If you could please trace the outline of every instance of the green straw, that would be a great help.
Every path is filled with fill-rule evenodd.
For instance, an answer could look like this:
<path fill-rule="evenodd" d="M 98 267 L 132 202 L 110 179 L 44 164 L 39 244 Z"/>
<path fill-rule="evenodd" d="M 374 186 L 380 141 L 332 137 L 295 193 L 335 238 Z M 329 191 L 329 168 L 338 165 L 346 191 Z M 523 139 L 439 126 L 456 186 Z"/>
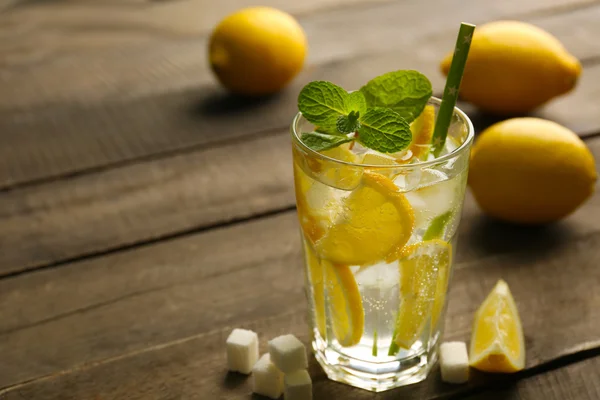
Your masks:
<path fill-rule="evenodd" d="M 470 47 L 475 25 L 466 23 L 461 23 L 454 53 L 446 82 L 441 104 L 439 109 L 432 140 L 432 151 L 434 156 L 438 157 L 445 145 L 447 135 L 453 112 L 455 106 Z"/>

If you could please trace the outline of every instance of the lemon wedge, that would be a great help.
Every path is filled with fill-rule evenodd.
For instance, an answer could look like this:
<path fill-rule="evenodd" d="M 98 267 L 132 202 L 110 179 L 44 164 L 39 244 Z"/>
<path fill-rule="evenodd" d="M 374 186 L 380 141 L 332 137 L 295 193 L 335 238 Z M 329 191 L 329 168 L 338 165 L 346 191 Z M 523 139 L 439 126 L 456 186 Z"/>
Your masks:
<path fill-rule="evenodd" d="M 525 343 L 520 318 L 512 295 L 506 282 L 500 279 L 476 313 L 473 327 L 470 350 L 470 365 L 474 368 L 488 372 L 512 373 L 523 369 L 525 365 Z"/>
<path fill-rule="evenodd" d="M 437 323 L 444 305 L 452 254 L 451 245 L 438 239 L 434 239 L 408 246 L 399 260 L 400 276 L 400 290 L 401 302 L 396 322 L 394 337 L 395 344 L 402 348 L 409 349 L 419 337 L 430 318 L 433 328 Z"/>
<path fill-rule="evenodd" d="M 364 311 L 361 297 L 358 286 L 350 268 L 344 265 L 336 265 L 321 259 L 321 264 L 325 272 L 325 285 L 331 317 L 333 333 L 341 346 L 348 347 L 358 344 L 362 336 L 364 328 Z"/>
<path fill-rule="evenodd" d="M 349 267 L 341 265 L 334 265 L 326 261 L 320 260 L 309 243 L 305 240 L 304 244 L 306 261 L 311 290 L 309 294 L 313 301 L 314 313 L 314 324 L 323 339 L 327 339 L 326 304 L 329 306 L 332 330 L 337 340 L 344 347 L 356 345 L 361 339 L 364 328 L 364 311 L 358 286 Z"/>
<path fill-rule="evenodd" d="M 412 152 L 413 156 L 420 160 L 426 160 L 430 149 L 435 123 L 435 110 L 433 106 L 427 105 L 419 116 L 411 125 L 411 130 L 413 135 L 413 139 L 410 145 L 409 150 Z"/>

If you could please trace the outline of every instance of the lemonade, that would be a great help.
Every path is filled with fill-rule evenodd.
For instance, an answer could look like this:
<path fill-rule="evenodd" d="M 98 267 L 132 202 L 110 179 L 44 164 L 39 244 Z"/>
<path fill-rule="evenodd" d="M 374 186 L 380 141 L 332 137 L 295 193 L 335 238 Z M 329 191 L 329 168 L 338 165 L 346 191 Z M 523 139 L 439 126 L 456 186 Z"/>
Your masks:
<path fill-rule="evenodd" d="M 305 258 L 307 289 L 315 355 L 330 378 L 372 391 L 380 391 L 423 380 L 436 360 L 438 343 L 443 327 L 446 296 L 452 272 L 459 223 L 467 179 L 470 146 L 473 138 L 471 121 L 460 110 L 454 109 L 445 142 L 437 156 L 432 150 L 432 134 L 440 101 L 429 96 L 420 112 L 410 123 L 412 138 L 401 151 L 377 151 L 366 146 L 370 133 L 356 124 L 356 134 L 347 136 L 356 140 L 346 142 L 345 136 L 324 137 L 324 141 L 336 141 L 335 146 L 324 150 L 316 151 L 322 143 L 320 134 L 315 134 L 314 141 L 302 132 L 320 130 L 299 112 L 292 125 L 294 172 L 297 205 Z M 341 131 L 355 122 L 350 111 L 347 120 L 342 120 Z M 354 106 L 358 115 L 368 114 L 359 100 Z M 363 123 L 371 124 L 367 117 Z M 326 126 L 327 120 L 318 123 Z"/>

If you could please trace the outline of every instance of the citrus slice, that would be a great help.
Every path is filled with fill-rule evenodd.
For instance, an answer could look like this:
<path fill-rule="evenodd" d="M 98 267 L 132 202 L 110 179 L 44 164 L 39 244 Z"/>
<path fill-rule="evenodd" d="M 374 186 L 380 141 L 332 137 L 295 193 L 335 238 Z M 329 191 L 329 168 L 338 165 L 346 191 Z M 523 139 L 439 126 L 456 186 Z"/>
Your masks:
<path fill-rule="evenodd" d="M 389 165 L 394 165 L 398 164 L 395 158 L 384 154 L 372 153 L 368 153 L 364 155 L 362 160 L 362 164 L 373 165 L 380 165 L 384 166 Z"/>
<path fill-rule="evenodd" d="M 427 105 L 419 116 L 411 125 L 411 130 L 413 135 L 413 139 L 409 148 L 412 152 L 413 156 L 420 160 L 425 160 L 427 157 L 429 152 L 434 129 L 435 119 L 435 110 L 433 106 Z"/>
<path fill-rule="evenodd" d="M 333 332 L 341 346 L 348 347 L 358 344 L 362 336 L 364 328 L 364 312 L 360 292 L 351 270 L 348 266 L 333 264 L 321 259 L 321 265 L 324 269 L 326 282 L 325 286 L 330 309 Z"/>
<path fill-rule="evenodd" d="M 321 163 L 322 168 L 319 179 L 322 183 L 335 188 L 343 190 L 351 190 L 357 187 L 360 183 L 363 171 L 361 167 L 338 163 L 333 161 L 323 160 Z M 346 143 L 332 149 L 326 150 L 320 153 L 337 160 L 355 164 L 359 164 L 360 160 L 359 156 L 351 151 L 350 147 L 350 143 Z"/>
<path fill-rule="evenodd" d="M 471 340 L 470 353 L 470 365 L 482 371 L 493 372 L 512 373 L 523 369 L 525 364 L 525 345 L 520 318 L 512 295 L 506 282 L 500 279 L 495 287 L 485 300 L 476 313 Z"/>
<path fill-rule="evenodd" d="M 324 235 L 324 228 L 322 223 L 321 225 L 319 218 L 314 215 L 310 211 L 307 199 L 307 194 L 313 184 L 301 169 L 299 165 L 295 161 L 294 166 L 294 179 L 296 198 L 298 216 L 301 227 L 305 237 L 312 243 L 313 243 Z"/>
<path fill-rule="evenodd" d="M 432 309 L 431 325 L 432 329 L 436 328 L 445 305 L 450 275 L 450 269 L 452 261 L 452 248 L 449 243 L 438 241 L 439 243 L 443 243 L 444 248 L 438 256 L 438 276 L 436 284 L 435 298 Z M 432 240 L 433 242 L 438 240 Z"/>
<path fill-rule="evenodd" d="M 320 262 L 310 244 L 304 241 L 305 257 L 310 284 L 314 310 L 314 323 L 319 333 L 323 339 L 326 339 L 326 325 L 325 302 L 325 283 L 324 272 Z"/>
<path fill-rule="evenodd" d="M 435 239 L 408 246 L 403 253 L 403 257 L 399 260 L 400 276 L 400 292 L 401 302 L 396 322 L 394 341 L 399 347 L 409 349 L 420 336 L 427 322 L 435 317 L 437 323 L 444 304 L 447 281 L 451 260 L 451 247 L 448 243 Z"/>
<path fill-rule="evenodd" d="M 360 157 L 351 151 L 349 142 L 336 147 L 319 153 L 336 160 L 334 161 L 319 157 L 313 154 L 303 152 L 294 148 L 294 159 L 298 164 L 307 176 L 330 187 L 342 190 L 351 190 L 357 187 L 361 183 L 362 167 L 350 164 L 360 164 Z"/>
<path fill-rule="evenodd" d="M 342 207 L 333 224 L 315 244 L 316 249 L 322 259 L 328 260 L 336 264 L 349 265 L 368 265 L 384 259 L 389 252 L 396 248 L 403 247 L 411 236 L 414 226 L 414 214 L 411 206 L 402 193 L 397 192 L 397 188 L 391 180 L 377 173 L 364 171 L 362 184 L 347 197 L 341 200 Z"/>
<path fill-rule="evenodd" d="M 389 166 L 400 165 L 394 157 L 388 155 L 368 152 L 364 155 L 362 160 L 362 164 L 371 165 L 381 165 L 383 168 L 371 168 L 371 171 L 375 171 L 380 174 L 389 178 L 394 178 L 392 177 L 400 172 L 394 168 L 389 168 Z"/>

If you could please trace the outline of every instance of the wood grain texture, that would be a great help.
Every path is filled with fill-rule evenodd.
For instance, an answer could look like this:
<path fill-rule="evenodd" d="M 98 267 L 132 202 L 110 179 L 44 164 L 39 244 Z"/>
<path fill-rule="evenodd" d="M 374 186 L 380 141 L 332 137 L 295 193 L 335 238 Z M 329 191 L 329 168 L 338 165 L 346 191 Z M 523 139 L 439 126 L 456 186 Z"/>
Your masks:
<path fill-rule="evenodd" d="M 142 248 L 113 254 L 83 262 L 0 281 L 0 352 L 4 361 L 0 364 L 0 387 L 82 364 L 115 356 L 202 332 L 209 332 L 227 326 L 234 326 L 303 308 L 302 278 L 298 256 L 299 235 L 294 212 L 285 215 L 211 231 Z"/>
<path fill-rule="evenodd" d="M 0 188 L 33 181 L 77 173 L 208 144 L 276 129 L 285 130 L 296 109 L 296 95 L 303 84 L 313 79 L 330 79 L 352 89 L 380 73 L 399 68 L 417 68 L 430 76 L 436 88 L 442 88 L 443 79 L 438 70 L 438 62 L 452 45 L 456 25 L 461 18 L 481 22 L 500 17 L 526 14 L 525 18 L 553 30 L 572 52 L 581 58 L 597 57 L 599 49 L 580 37 L 597 37 L 599 27 L 593 22 L 600 11 L 591 0 L 552 2 L 542 0 L 489 2 L 455 0 L 436 3 L 432 13 L 430 3 L 414 0 L 329 10 L 301 18 L 311 42 L 309 66 L 290 88 L 273 98 L 250 103 L 227 97 L 216 85 L 207 67 L 205 51 L 207 37 L 152 39 L 151 44 L 123 47 L 117 43 L 108 43 L 105 50 L 96 50 L 72 30 L 65 29 L 72 41 L 83 40 L 77 47 L 69 49 L 69 40 L 58 40 L 57 45 L 68 47 L 54 52 L 51 45 L 37 46 L 41 32 L 33 33 L 35 48 L 50 54 L 17 63 L 9 50 L 1 52 L 0 89 L 4 95 L 0 99 Z M 597 112 L 583 119 L 566 117 L 563 122 L 584 134 L 595 127 Z M 582 85 L 575 95 L 585 111 L 597 95 L 596 86 Z M 0 18 L 8 26 L 6 36 L 21 29 L 18 10 Z M 562 20 L 547 12 L 538 18 L 525 13 L 551 9 L 556 4 L 569 4 Z M 107 28 L 88 29 L 95 35 L 117 35 Z M 398 24 L 396 15 L 401 15 L 412 24 Z M 19 46 L 20 40 L 6 40 L 7 45 Z M 29 54 L 26 48 L 15 54 Z M 567 28 L 578 25 L 576 33 Z M 39 31 L 51 30 L 42 24 Z"/>
<path fill-rule="evenodd" d="M 516 382 L 500 385 L 493 389 L 473 396 L 467 397 L 466 400 L 533 400 L 537 399 L 552 400 L 595 400 L 600 398 L 600 356 L 568 366 Z"/>
<path fill-rule="evenodd" d="M 0 194 L 0 235 L 4 238 L 0 243 L 0 276 L 62 262 L 79 256 L 99 253 L 237 219 L 250 217 L 256 214 L 288 209 L 294 206 L 292 166 L 289 133 L 274 132 L 251 140 L 179 155 L 165 159 L 142 162 L 122 167 L 11 191 Z M 575 236 L 595 231 L 599 227 L 582 212 L 572 217 L 577 220 Z M 465 204 L 465 220 L 477 220 L 480 212 L 469 196 Z M 598 162 L 600 159 L 600 140 L 594 139 L 588 142 Z M 600 209 L 600 197 L 596 196 L 588 203 L 586 210 Z M 476 225 L 467 222 L 464 229 L 477 229 Z"/>
<path fill-rule="evenodd" d="M 299 264 L 298 233 L 294 211 L 269 218 L 200 233 L 7 279 L 0 280 L 0 350 L 5 362 L 0 364 L 0 387 L 76 366 L 101 360 L 198 333 L 245 323 L 303 307 L 302 280 Z M 580 210 L 562 222 L 545 227 L 527 228 L 497 223 L 482 216 L 471 196 L 467 196 L 461 225 L 457 267 L 473 270 L 465 284 L 455 280 L 452 298 L 457 309 L 449 320 L 448 337 L 464 338 L 469 333 L 471 313 L 505 267 L 513 276 L 534 271 L 547 279 L 545 291 L 536 293 L 528 315 L 547 315 L 556 306 L 581 309 L 580 299 L 567 296 L 588 296 L 586 288 L 563 284 L 564 280 L 546 268 L 562 268 L 564 272 L 584 279 L 585 284 L 594 284 L 594 271 L 581 270 L 573 275 L 572 267 L 580 268 L 581 260 L 570 259 L 575 253 L 593 263 L 596 258 L 589 241 L 599 240 L 600 193 L 597 192 Z M 152 195 L 141 191 L 128 209 L 133 227 L 144 220 L 169 221 L 164 215 L 179 211 L 158 209 L 153 215 L 135 217 L 135 205 Z M 530 275 L 512 279 L 524 294 L 532 284 Z M 546 322 L 572 324 L 572 319 L 561 322 L 560 318 L 580 318 L 570 313 L 563 313 Z M 600 138 L 588 142 L 600 163 Z M 567 343 L 560 339 L 556 345 L 564 350 L 587 342 Z M 272 157 L 285 153 L 268 151 L 263 162 L 273 163 Z M 239 189 L 240 179 L 232 179 L 223 183 Z M 293 194 L 270 189 L 286 200 Z M 594 324 L 594 316 L 587 316 L 580 324 Z M 103 222 L 100 218 L 89 225 L 90 232 Z M 192 216 L 185 209 L 178 219 L 188 219 Z M 545 344 L 541 345 L 537 359 L 543 358 Z M 289 188 L 291 181 L 286 178 L 280 185 Z M 219 172 L 202 170 L 207 177 Z M 68 218 L 70 214 L 66 212 L 55 221 Z M 66 231 L 55 236 L 65 238 Z M 281 166 L 292 165 L 287 159 Z M 175 186 L 185 186 L 182 180 Z"/>
<path fill-rule="evenodd" d="M 340 0 L 294 2 L 267 0 L 301 15 L 313 46 L 310 67 L 293 87 L 278 96 L 253 103 L 225 97 L 210 81 L 202 51 L 215 15 L 246 2 L 235 0 L 210 10 L 196 22 L 190 10 L 204 10 L 207 0 L 154 2 L 134 0 L 23 2 L 0 15 L 0 182 L 0 260 L 0 275 L 49 265 L 84 255 L 173 236 L 167 240 L 0 280 L 0 399 L 248 399 L 250 382 L 225 372 L 223 343 L 231 328 L 241 326 L 260 331 L 262 341 L 292 331 L 308 342 L 298 232 L 294 211 L 197 233 L 200 228 L 293 206 L 290 154 L 286 128 L 295 109 L 295 94 L 306 79 L 330 79 L 352 88 L 378 73 L 399 68 L 417 68 L 433 77 L 437 89 L 443 83 L 436 71 L 440 54 L 452 44 L 453 29 L 459 17 L 477 22 L 518 13 L 555 33 L 579 57 L 587 60 L 581 84 L 573 94 L 552 103 L 538 113 L 567 125 L 583 136 L 599 133 L 597 38 L 600 8 L 592 1 L 524 0 L 488 3 L 456 0 L 438 3 L 357 0 L 347 9 Z M 498 278 L 508 280 L 524 319 L 530 371 L 556 359 L 600 348 L 600 273 L 597 268 L 600 257 L 600 195 L 596 194 L 582 209 L 560 223 L 540 228 L 518 228 L 485 219 L 468 196 L 461 231 L 461 243 L 448 314 L 447 339 L 467 340 L 472 314 Z M 522 399 L 546 388 L 543 398 L 597 398 L 597 361 L 593 360 L 520 381 L 492 398 Z M 435 373 L 426 383 L 376 396 L 380 399 L 431 399 L 482 390 L 494 380 L 480 375 L 466 387 L 443 386 Z M 328 381 L 313 359 L 311 366 L 316 399 L 375 399 L 372 394 Z M 587 141 L 600 162 L 600 138 Z M 491 118 L 470 112 L 481 129 Z M 412 23 L 397 24 L 399 13 Z M 398 40 L 381 42 L 381 33 Z M 58 176 L 66 179 L 41 183 Z"/>
<path fill-rule="evenodd" d="M 9 400 L 19 395 L 32 399 L 69 398 L 196 398 L 241 399 L 248 396 L 250 384 L 225 374 L 223 343 L 231 328 L 241 326 L 259 331 L 264 350 L 265 339 L 291 331 L 307 343 L 308 335 L 299 244 L 295 214 L 289 213 L 94 259 L 82 265 L 71 265 L 0 281 L 0 302 L 3 319 L 0 329 L 0 352 L 3 356 L 0 372 L 0 394 Z M 600 346 L 600 295 L 596 289 L 600 282 L 600 232 L 565 242 L 559 231 L 550 238 L 562 245 L 537 249 L 525 249 L 521 237 L 512 237 L 518 252 L 500 254 L 487 251 L 487 257 L 458 262 L 451 288 L 445 338 L 451 340 L 469 340 L 472 315 L 498 279 L 503 277 L 509 284 L 522 315 L 527 347 L 527 367 L 532 368 L 561 357 Z M 427 399 L 476 389 L 489 383 L 489 378 L 481 375 L 467 386 L 449 386 L 441 384 L 435 374 L 426 383 L 383 394 L 379 398 Z M 315 383 L 316 399 L 344 398 L 351 399 L 373 398 L 371 394 L 328 381 L 314 362 L 311 371 Z M 482 246 L 482 242 L 464 235 L 461 240 L 469 246 Z M 491 226 L 487 238 L 492 242 L 499 239 L 497 230 Z"/>
<path fill-rule="evenodd" d="M 0 234 L 3 238 L 0 244 L 0 275 L 100 251 L 175 234 L 202 226 L 207 226 L 274 210 L 294 206 L 291 152 L 291 144 L 287 135 L 261 137 L 236 145 L 212 148 L 163 160 L 144 162 L 95 174 L 87 175 L 22 189 L 0 195 Z"/>

